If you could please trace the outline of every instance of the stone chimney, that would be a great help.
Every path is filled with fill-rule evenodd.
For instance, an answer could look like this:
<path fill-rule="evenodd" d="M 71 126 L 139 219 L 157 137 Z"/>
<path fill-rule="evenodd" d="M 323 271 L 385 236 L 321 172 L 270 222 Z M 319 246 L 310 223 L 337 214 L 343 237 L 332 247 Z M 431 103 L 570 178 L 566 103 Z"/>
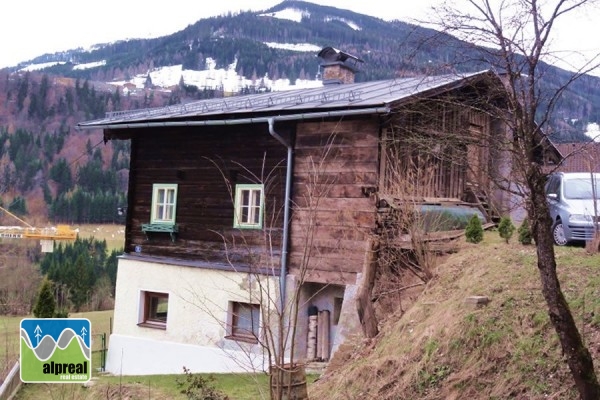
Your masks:
<path fill-rule="evenodd" d="M 343 84 L 354 83 L 355 79 L 355 75 L 358 71 L 357 64 L 364 62 L 364 61 L 357 57 L 331 47 L 325 47 L 317 54 L 322 60 L 321 66 L 322 70 L 322 81 L 324 85 L 331 84 Z"/>

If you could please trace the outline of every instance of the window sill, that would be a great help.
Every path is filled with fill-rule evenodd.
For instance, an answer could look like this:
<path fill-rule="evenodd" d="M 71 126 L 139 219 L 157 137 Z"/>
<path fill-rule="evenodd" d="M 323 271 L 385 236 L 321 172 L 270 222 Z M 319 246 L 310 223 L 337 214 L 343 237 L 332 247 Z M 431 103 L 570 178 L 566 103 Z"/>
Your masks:
<path fill-rule="evenodd" d="M 148 321 L 147 321 L 136 324 L 140 327 L 150 328 L 157 329 L 166 330 L 166 323 L 160 323 Z"/>
<path fill-rule="evenodd" d="M 259 342 L 258 341 L 255 337 L 251 336 L 250 336 L 229 335 L 225 336 L 225 339 L 232 340 L 249 343 L 253 344 L 257 344 Z"/>
<path fill-rule="evenodd" d="M 175 242 L 176 235 L 178 232 L 178 224 L 163 224 L 150 223 L 146 224 L 142 224 L 142 232 L 146 233 L 146 238 L 149 240 L 148 232 L 159 233 L 169 233 L 171 237 L 172 242 Z"/>

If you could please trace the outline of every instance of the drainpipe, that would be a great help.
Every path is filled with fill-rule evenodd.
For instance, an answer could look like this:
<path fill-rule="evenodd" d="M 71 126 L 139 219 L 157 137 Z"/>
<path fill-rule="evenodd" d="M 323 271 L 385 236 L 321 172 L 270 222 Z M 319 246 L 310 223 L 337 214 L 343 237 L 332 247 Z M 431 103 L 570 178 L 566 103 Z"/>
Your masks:
<path fill-rule="evenodd" d="M 274 129 L 275 118 L 271 117 L 268 120 L 269 131 L 270 135 L 276 139 L 287 148 L 286 184 L 285 185 L 284 212 L 283 238 L 281 259 L 280 282 L 280 293 L 282 311 L 285 307 L 286 287 L 286 280 L 288 265 L 287 266 L 288 260 L 289 224 L 290 202 L 292 178 L 292 147 L 291 143 L 285 141 Z"/>

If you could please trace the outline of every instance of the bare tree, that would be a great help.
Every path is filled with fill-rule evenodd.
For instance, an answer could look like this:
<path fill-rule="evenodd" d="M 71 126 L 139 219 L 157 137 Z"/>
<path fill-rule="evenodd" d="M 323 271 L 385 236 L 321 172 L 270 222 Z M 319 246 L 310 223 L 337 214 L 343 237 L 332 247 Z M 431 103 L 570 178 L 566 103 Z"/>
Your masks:
<path fill-rule="evenodd" d="M 544 296 L 551 321 L 558 336 L 575 384 L 582 399 L 596 399 L 600 397 L 600 390 L 591 355 L 585 345 L 563 293 L 557 275 L 557 266 L 551 232 L 552 223 L 545 193 L 545 184 L 548 171 L 544 169 L 540 162 L 552 119 L 554 108 L 570 85 L 597 67 L 597 57 L 587 61 L 573 72 L 562 76 L 561 83 L 549 90 L 547 84 L 552 69 L 545 63 L 555 61 L 549 48 L 557 22 L 570 13 L 579 12 L 593 4 L 594 0 L 506 0 L 502 1 L 486 0 L 465 0 L 458 2 L 447 1 L 436 11 L 444 18 L 439 24 L 441 31 L 473 44 L 473 54 L 479 54 L 479 61 L 491 65 L 504 79 L 505 92 L 503 108 L 487 110 L 509 127 L 509 133 L 502 145 L 509 146 L 513 164 L 511 177 L 516 183 L 500 182 L 506 190 L 523 195 L 537 249 L 537 262 Z"/>
<path fill-rule="evenodd" d="M 212 231 L 223 240 L 224 254 L 232 271 L 238 271 L 240 262 L 247 264 L 242 292 L 243 300 L 259 307 L 251 312 L 258 318 L 248 320 L 253 327 L 244 332 L 248 341 L 234 341 L 226 347 L 235 349 L 243 355 L 243 359 L 233 359 L 241 368 L 253 372 L 265 370 L 264 362 L 269 362 L 268 371 L 271 383 L 270 393 L 261 393 L 262 397 L 277 400 L 299 396 L 298 392 L 292 393 L 294 383 L 292 375 L 299 371 L 306 358 L 299 353 L 297 341 L 302 330 L 298 329 L 299 311 L 313 299 L 302 294 L 307 275 L 312 270 L 311 259 L 315 250 L 315 242 L 319 227 L 317 213 L 322 202 L 331 190 L 336 178 L 326 177 L 325 170 L 327 163 L 335 162 L 336 133 L 332 133 L 319 153 L 307 159 L 307 169 L 306 182 L 298 185 L 299 193 L 290 207 L 301 216 L 291 218 L 296 224 L 299 254 L 293 273 L 294 285 L 287 290 L 280 282 L 285 276 L 280 277 L 280 251 L 277 245 L 281 240 L 282 231 L 281 218 L 284 213 L 284 205 L 280 203 L 278 194 L 281 190 L 281 174 L 283 161 L 273 166 L 266 165 L 265 154 L 259 172 L 235 161 L 207 159 L 221 175 L 229 193 L 233 205 L 235 201 L 235 185 L 230 179 L 230 168 L 240 171 L 237 179 L 264 187 L 264 218 L 261 228 L 253 230 L 235 229 L 227 233 Z M 230 330 L 231 321 L 223 321 L 222 314 L 228 312 L 203 293 L 190 286 L 182 298 L 205 313 L 226 331 Z M 234 298 L 241 296 L 238 287 L 229 294 Z M 232 318 L 245 318 L 233 311 Z M 234 284 L 238 285 L 237 278 L 231 278 Z M 260 348 L 259 354 L 254 344 Z M 255 321 L 261 326 L 254 326 Z"/>

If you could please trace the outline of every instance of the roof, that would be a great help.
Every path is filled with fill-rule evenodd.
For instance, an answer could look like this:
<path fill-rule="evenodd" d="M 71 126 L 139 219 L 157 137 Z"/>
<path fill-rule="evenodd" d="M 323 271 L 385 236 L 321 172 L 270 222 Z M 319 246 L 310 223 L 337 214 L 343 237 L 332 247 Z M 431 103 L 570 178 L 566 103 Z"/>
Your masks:
<path fill-rule="evenodd" d="M 557 171 L 564 172 L 600 172 L 600 143 L 594 142 L 577 142 L 575 143 L 565 143 L 555 144 L 556 148 L 559 150 L 563 157 L 562 163 L 558 166 Z"/>
<path fill-rule="evenodd" d="M 391 104 L 413 100 L 416 96 L 431 95 L 467 85 L 476 80 L 495 75 L 488 70 L 467 74 L 454 74 L 405 78 L 348 84 L 326 85 L 317 88 L 301 89 L 195 101 L 185 104 L 137 110 L 110 112 L 102 119 L 83 122 L 76 125 L 80 129 L 111 128 L 118 129 L 142 127 L 156 124 L 177 123 L 190 125 L 189 121 L 221 123 L 233 123 L 237 120 L 245 123 L 264 122 L 264 118 L 285 116 L 290 119 L 320 118 L 332 112 L 348 114 L 355 113 L 387 113 Z"/>

